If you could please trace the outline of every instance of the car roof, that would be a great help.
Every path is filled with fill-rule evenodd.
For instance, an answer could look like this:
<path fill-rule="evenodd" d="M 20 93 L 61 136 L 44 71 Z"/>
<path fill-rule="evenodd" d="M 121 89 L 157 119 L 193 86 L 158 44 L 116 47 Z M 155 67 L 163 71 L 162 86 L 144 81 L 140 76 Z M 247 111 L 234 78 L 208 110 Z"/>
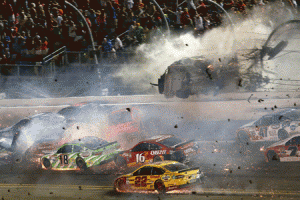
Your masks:
<path fill-rule="evenodd" d="M 143 166 L 144 168 L 144 166 L 157 167 L 158 166 L 163 167 L 170 164 L 175 164 L 180 162 L 174 161 L 159 161 L 161 162 L 156 162 L 151 164 L 147 164 Z"/>
<path fill-rule="evenodd" d="M 166 139 L 173 137 L 175 136 L 171 134 L 166 134 L 164 135 L 157 135 L 150 138 L 142 142 L 159 142 Z"/>
<path fill-rule="evenodd" d="M 266 148 L 269 148 L 278 146 L 283 145 L 288 141 L 294 137 L 300 137 L 300 134 L 295 134 L 287 138 L 272 144 Z"/>

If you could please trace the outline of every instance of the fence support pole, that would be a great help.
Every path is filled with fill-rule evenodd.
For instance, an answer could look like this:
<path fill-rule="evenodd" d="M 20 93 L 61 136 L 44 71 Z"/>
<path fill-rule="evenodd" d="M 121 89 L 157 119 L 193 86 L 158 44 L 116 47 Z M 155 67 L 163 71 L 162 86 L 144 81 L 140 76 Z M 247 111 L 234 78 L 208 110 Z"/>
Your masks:
<path fill-rule="evenodd" d="M 82 14 L 77 8 L 67 1 L 65 1 L 65 4 L 73 8 L 82 19 L 89 33 L 90 38 L 92 46 L 92 47 L 95 53 L 96 48 L 95 50 L 95 47 L 94 41 L 93 37 L 92 32 L 86 20 Z M 98 64 L 97 56 L 94 53 L 95 63 L 96 64 Z"/>

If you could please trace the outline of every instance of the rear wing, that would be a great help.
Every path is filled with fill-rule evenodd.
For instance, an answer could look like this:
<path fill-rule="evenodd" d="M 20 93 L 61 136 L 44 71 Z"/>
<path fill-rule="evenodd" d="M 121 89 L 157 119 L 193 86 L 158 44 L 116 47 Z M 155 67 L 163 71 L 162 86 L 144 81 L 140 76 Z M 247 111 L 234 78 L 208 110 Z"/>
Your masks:
<path fill-rule="evenodd" d="M 191 143 L 195 142 L 195 140 L 191 140 L 181 143 L 178 144 L 173 146 L 172 148 L 176 149 L 185 145 Z"/>

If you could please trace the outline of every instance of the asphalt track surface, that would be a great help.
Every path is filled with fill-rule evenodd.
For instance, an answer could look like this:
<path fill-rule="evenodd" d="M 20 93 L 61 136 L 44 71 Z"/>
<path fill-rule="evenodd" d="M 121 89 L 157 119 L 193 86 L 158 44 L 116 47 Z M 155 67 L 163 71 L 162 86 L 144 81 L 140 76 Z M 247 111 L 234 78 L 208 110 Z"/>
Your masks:
<path fill-rule="evenodd" d="M 204 184 L 164 195 L 137 193 L 115 193 L 112 186 L 114 179 L 119 175 L 115 172 L 108 173 L 100 173 L 88 172 L 84 173 L 72 172 L 66 172 L 24 171 L 17 167 L 5 162 L 0 166 L 0 198 L 5 199 L 184 199 L 300 199 L 299 191 L 300 185 L 299 181 L 300 163 L 266 163 L 262 154 L 254 149 L 258 146 L 249 146 L 249 151 L 241 153 L 234 140 L 234 132 L 238 127 L 263 115 L 285 108 L 296 108 L 300 101 L 289 93 L 289 97 L 281 93 L 281 98 L 271 98 L 261 93 L 259 97 L 255 94 L 249 99 L 248 94 L 237 100 L 230 97 L 209 101 L 205 99 L 189 101 L 174 100 L 160 101 L 160 97 L 124 97 L 119 101 L 121 97 L 111 97 L 111 103 L 125 103 L 132 102 L 138 105 L 144 105 L 152 111 L 162 110 L 172 110 L 180 121 L 174 121 L 161 127 L 167 132 L 170 128 L 175 135 L 185 133 L 187 138 L 197 139 L 202 147 L 202 153 L 189 165 L 200 166 L 206 176 Z M 5 100 L 0 103 L 0 112 L 2 127 L 12 125 L 25 116 L 46 111 L 57 111 L 66 105 L 88 100 L 84 99 L 71 98 L 67 99 L 40 100 L 10 101 Z M 175 123 L 179 128 L 174 128 Z M 89 100 L 95 100 L 92 96 Z M 159 118 L 163 116 L 152 116 Z M 263 101 L 259 102 L 262 97 Z"/>

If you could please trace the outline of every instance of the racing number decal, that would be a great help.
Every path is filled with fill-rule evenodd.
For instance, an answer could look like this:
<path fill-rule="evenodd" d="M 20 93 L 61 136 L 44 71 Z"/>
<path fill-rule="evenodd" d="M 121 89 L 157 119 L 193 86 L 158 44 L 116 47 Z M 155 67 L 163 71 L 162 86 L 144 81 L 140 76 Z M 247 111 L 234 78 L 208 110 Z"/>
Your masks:
<path fill-rule="evenodd" d="M 68 162 L 68 155 L 60 155 L 60 159 L 61 165 L 66 164 L 67 166 Z"/>
<path fill-rule="evenodd" d="M 298 148 L 295 146 L 291 146 L 287 149 L 289 150 L 293 150 L 292 151 L 290 155 L 291 156 L 296 156 L 296 153 Z"/>
<path fill-rule="evenodd" d="M 261 127 L 259 133 L 260 136 L 263 137 L 267 137 L 267 127 Z"/>
<path fill-rule="evenodd" d="M 146 187 L 147 186 L 146 182 L 147 180 L 147 176 L 142 176 L 144 177 L 136 177 L 135 180 L 135 187 Z"/>
<path fill-rule="evenodd" d="M 141 154 L 136 154 L 136 163 L 140 163 L 138 162 L 144 163 L 145 161 L 145 155 L 144 157 L 142 152 Z"/>

